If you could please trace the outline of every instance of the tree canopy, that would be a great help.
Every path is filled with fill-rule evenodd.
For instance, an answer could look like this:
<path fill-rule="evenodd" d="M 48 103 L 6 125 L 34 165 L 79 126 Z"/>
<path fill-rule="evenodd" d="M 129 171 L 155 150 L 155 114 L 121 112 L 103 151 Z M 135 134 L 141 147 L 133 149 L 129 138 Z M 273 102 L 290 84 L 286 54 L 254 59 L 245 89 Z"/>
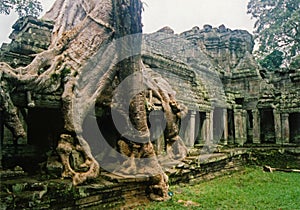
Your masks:
<path fill-rule="evenodd" d="M 38 17 L 42 11 L 43 10 L 40 1 L 36 0 L 0 0 L 0 14 L 2 14 L 9 15 L 12 10 L 16 10 L 14 11 L 21 17 L 30 15 L 31 16 Z"/>
<path fill-rule="evenodd" d="M 283 52 L 282 52 L 278 50 L 274 50 L 274 51 L 261 60 L 259 60 L 259 62 L 262 67 L 267 69 L 271 71 L 274 70 L 279 69 L 283 62 Z"/>
<path fill-rule="evenodd" d="M 250 0 L 248 4 L 248 13 L 252 15 L 256 20 L 254 33 L 258 42 L 259 46 L 259 53 L 261 57 L 271 54 L 274 50 L 278 50 L 284 52 L 285 62 L 290 63 L 291 59 L 299 54 L 300 48 L 300 0 Z"/>

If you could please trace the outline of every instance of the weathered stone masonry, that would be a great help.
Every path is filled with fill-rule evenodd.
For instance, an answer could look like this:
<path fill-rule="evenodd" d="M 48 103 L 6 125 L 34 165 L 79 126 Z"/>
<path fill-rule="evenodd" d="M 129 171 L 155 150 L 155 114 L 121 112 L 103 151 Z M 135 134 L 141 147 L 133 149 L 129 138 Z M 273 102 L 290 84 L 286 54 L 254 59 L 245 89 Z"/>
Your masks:
<path fill-rule="evenodd" d="M 147 70 L 150 67 L 154 72 L 148 73 L 155 77 L 159 76 L 165 78 L 176 93 L 176 98 L 188 108 L 187 115 L 181 123 L 180 136 L 188 148 L 204 148 L 204 152 L 213 152 L 217 145 L 242 146 L 246 144 L 265 145 L 288 145 L 292 146 L 300 144 L 300 69 L 294 69 L 289 72 L 277 71 L 273 73 L 267 72 L 259 67 L 252 55 L 254 43 L 252 35 L 242 30 L 231 30 L 222 25 L 216 29 L 209 25 L 205 25 L 202 29 L 196 27 L 180 34 L 174 34 L 173 30 L 166 27 L 154 33 L 143 35 L 142 58 Z M 62 167 L 54 153 L 63 127 L 61 108 L 62 104 L 61 99 L 62 89 L 50 94 L 26 92 L 12 83 L 12 100 L 18 108 L 19 114 L 28 134 L 26 139 L 21 139 L 14 141 L 11 132 L 3 125 L 1 109 L 0 113 L 1 167 L 8 169 L 21 164 L 25 171 L 38 170 L 41 162 L 46 171 L 52 174 L 60 174 Z M 12 42 L 8 44 L 3 44 L 0 53 L 0 60 L 9 63 L 12 67 L 25 66 L 30 63 L 36 54 L 46 49 L 50 42 L 51 31 L 53 27 L 53 23 L 28 17 L 19 20 L 14 26 L 14 31 L 11 36 Z M 113 128 L 113 122 L 108 110 L 99 107 L 95 109 L 98 120 L 107 122 L 99 124 L 106 138 L 115 139 L 118 134 Z M 113 183 L 102 180 L 105 184 L 84 189 L 88 191 L 98 189 L 97 193 L 110 194 L 103 189 L 110 185 L 115 189 L 112 193 L 117 193 L 120 186 L 115 183 L 121 181 L 117 177 Z M 167 149 L 167 139 L 162 135 L 155 140 L 155 150 L 158 155 L 164 155 Z M 135 180 L 124 179 L 124 182 L 130 182 L 130 186 L 138 192 L 140 188 L 134 184 Z M 89 197 L 74 203 L 78 206 L 88 205 Z M 154 111 L 154 120 L 159 124 L 161 115 L 156 116 Z M 154 100 L 154 106 L 161 107 L 161 102 Z M 71 156 L 75 160 L 81 157 L 75 153 Z M 150 181 L 146 179 L 137 181 L 146 184 Z M 130 193 L 122 188 L 127 196 L 132 197 Z M 112 146 L 116 147 L 117 142 L 111 141 Z M 174 175 L 173 180 L 183 179 Z M 226 167 L 233 168 L 228 162 Z M 184 161 L 189 164 L 189 157 Z M 195 176 L 202 173 L 195 171 Z M 95 201 L 103 199 L 94 197 Z M 189 177 L 189 171 L 184 176 Z M 82 188 L 78 188 L 79 195 Z M 108 98 L 107 103 L 112 103 Z"/>
<path fill-rule="evenodd" d="M 243 30 L 231 30 L 222 25 L 216 28 L 206 24 L 202 29 L 196 27 L 179 35 L 175 34 L 170 28 L 166 27 L 153 34 L 145 35 L 146 45 L 144 55 L 144 61 L 168 79 L 178 94 L 178 98 L 187 103 L 194 99 L 193 105 L 198 107 L 189 106 L 190 110 L 196 110 L 197 118 L 194 132 L 188 131 L 185 140 L 188 146 L 192 147 L 190 139 L 196 138 L 196 143 L 204 145 L 208 141 L 226 145 L 262 144 L 294 144 L 299 142 L 299 70 L 269 73 L 259 67 L 252 55 L 254 43 L 252 35 Z M 182 81 L 174 80 L 175 75 L 182 71 L 182 68 L 186 68 L 185 72 L 190 75 L 194 75 L 192 80 L 186 75 Z M 187 118 L 194 124 L 194 111 L 190 111 Z"/>
<path fill-rule="evenodd" d="M 155 33 L 144 35 L 143 48 L 143 62 L 165 78 L 176 92 L 178 100 L 186 105 L 190 111 L 182 124 L 187 127 L 182 127 L 181 135 L 186 145 L 191 148 L 195 144 L 202 145 L 218 143 L 224 145 L 243 145 L 247 143 L 259 144 L 263 143 L 270 144 L 300 144 L 300 118 L 299 85 L 300 71 L 267 73 L 258 66 L 252 55 L 254 43 L 252 36 L 247 31 L 239 30 L 231 30 L 222 25 L 216 29 L 209 25 L 205 25 L 202 29 L 196 27 L 181 34 L 176 34 L 168 27 L 162 29 Z M 45 147 L 45 151 L 55 147 L 55 140 L 59 134 L 62 127 L 60 108 L 60 92 L 49 95 L 30 94 L 25 92 L 18 92 L 18 87 L 14 88 L 13 100 L 19 107 L 28 131 L 28 139 L 20 140 L 19 144 L 35 146 L 39 148 Z M 46 49 L 49 44 L 52 27 L 52 23 L 30 18 L 22 18 L 13 26 L 14 30 L 10 37 L 13 41 L 9 44 L 3 44 L 1 51 L 1 60 L 6 62 L 15 67 L 29 64 L 34 55 Z M 10 145 L 11 134 L 1 123 L 1 145 Z M 163 135 L 156 142 L 157 153 L 165 151 Z M 36 108 L 28 108 L 29 98 L 29 95 Z M 47 123 L 41 123 L 39 117 L 43 115 L 47 119 Z M 41 142 L 40 139 L 49 139 Z"/>

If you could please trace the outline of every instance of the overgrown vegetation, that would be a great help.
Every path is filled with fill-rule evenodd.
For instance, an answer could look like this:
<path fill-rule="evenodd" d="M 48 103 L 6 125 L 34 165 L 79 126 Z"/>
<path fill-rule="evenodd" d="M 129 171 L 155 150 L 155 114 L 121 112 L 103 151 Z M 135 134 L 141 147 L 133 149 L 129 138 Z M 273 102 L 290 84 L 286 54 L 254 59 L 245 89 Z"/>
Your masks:
<path fill-rule="evenodd" d="M 255 151 L 254 149 L 248 159 L 248 164 L 252 165 L 261 166 L 261 167 L 266 165 L 270 166 L 274 168 L 291 169 L 299 169 L 300 167 L 300 159 L 296 156 L 293 154 L 291 154 L 287 151 L 282 150 L 280 151 L 275 150 L 271 151 Z"/>
<path fill-rule="evenodd" d="M 2 14 L 9 15 L 12 9 L 13 10 L 20 16 L 18 17 L 31 16 L 38 17 L 42 11 L 43 10 L 42 7 L 41 2 L 37 0 L 0 0 L 0 14 Z"/>
<path fill-rule="evenodd" d="M 280 68 L 284 59 L 284 53 L 278 50 L 274 50 L 271 54 L 267 55 L 266 57 L 261 60 L 259 60 L 259 64 L 264 68 L 269 69 L 267 70 L 272 71 Z"/>
<path fill-rule="evenodd" d="M 253 18 L 256 19 L 254 35 L 255 35 L 259 45 L 258 55 L 259 53 L 259 59 L 262 59 L 271 54 L 275 50 L 279 50 L 284 52 L 284 59 L 286 64 L 289 64 L 295 56 L 299 55 L 300 47 L 300 0 L 250 0 L 248 6 L 248 13 L 252 15 Z"/>
<path fill-rule="evenodd" d="M 300 189 L 299 187 L 300 177 L 299 173 L 291 173 L 277 172 L 271 173 L 263 172 L 262 167 L 247 167 L 244 171 L 233 174 L 229 176 L 219 178 L 192 186 L 173 186 L 169 189 L 174 193 L 173 199 L 166 202 L 158 203 L 153 202 L 142 208 L 145 209 L 299 209 L 300 197 Z"/>

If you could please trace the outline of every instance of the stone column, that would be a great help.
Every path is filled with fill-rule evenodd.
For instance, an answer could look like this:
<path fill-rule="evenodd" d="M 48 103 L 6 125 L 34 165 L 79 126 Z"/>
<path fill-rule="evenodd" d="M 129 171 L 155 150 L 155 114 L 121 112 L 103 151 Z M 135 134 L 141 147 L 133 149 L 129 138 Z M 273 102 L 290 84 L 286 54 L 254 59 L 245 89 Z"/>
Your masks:
<path fill-rule="evenodd" d="M 290 139 L 290 135 L 289 120 L 289 114 L 287 113 L 282 113 L 281 116 L 281 120 L 282 136 L 282 142 L 285 143 L 289 143 Z"/>
<path fill-rule="evenodd" d="M 256 109 L 252 111 L 253 117 L 253 143 L 258 144 L 262 143 L 261 142 L 260 135 L 260 116 L 259 111 L 260 110 Z"/>
<path fill-rule="evenodd" d="M 223 125 L 224 129 L 224 140 L 223 144 L 226 145 L 228 144 L 228 116 L 227 109 L 223 109 L 223 119 L 224 127 Z"/>
<path fill-rule="evenodd" d="M 205 115 L 205 116 L 203 120 L 203 124 L 201 130 L 201 135 L 202 143 L 205 144 L 207 140 L 207 131 L 208 117 L 206 112 Z"/>
<path fill-rule="evenodd" d="M 209 125 L 208 129 L 209 137 L 208 141 L 211 143 L 214 143 L 214 133 L 213 135 L 214 131 L 213 133 L 214 127 L 214 119 L 213 121 L 214 115 L 214 111 L 212 110 L 209 114 Z"/>
<path fill-rule="evenodd" d="M 199 112 L 198 112 L 199 114 L 198 125 L 196 124 L 197 125 L 195 133 L 196 137 L 196 140 L 194 140 L 198 143 L 196 144 L 203 144 L 203 134 L 202 136 L 203 132 L 203 117 L 201 117 L 201 113 Z"/>
<path fill-rule="evenodd" d="M 275 109 L 273 110 L 274 120 L 275 134 L 276 144 L 281 144 L 282 142 L 282 133 L 281 122 L 281 118 L 280 114 L 278 110 Z"/>
<path fill-rule="evenodd" d="M 242 110 L 242 128 L 241 126 L 242 130 L 242 136 L 241 134 L 243 142 L 244 143 L 248 142 L 247 141 L 247 112 L 246 110 Z"/>
<path fill-rule="evenodd" d="M 187 147 L 192 147 L 194 146 L 195 138 L 195 132 L 196 116 L 196 111 L 190 111 L 189 116 L 190 114 L 189 126 L 188 133 L 189 131 L 188 136 Z"/>
<path fill-rule="evenodd" d="M 233 145 L 235 140 L 234 124 L 234 120 L 233 111 L 231 110 L 227 110 L 227 114 L 228 118 L 227 120 L 228 124 L 228 144 Z"/>
<path fill-rule="evenodd" d="M 212 130 L 210 126 L 211 126 L 210 117 L 211 117 L 211 113 L 206 113 L 206 115 L 203 123 L 202 132 L 202 138 L 204 142 L 204 144 L 207 144 L 211 142 L 212 140 Z"/>
<path fill-rule="evenodd" d="M 246 127 L 246 115 L 245 111 L 244 111 L 240 109 L 235 109 L 234 111 L 234 115 L 235 133 L 236 143 L 239 145 L 243 145 L 246 141 L 246 136 L 247 132 Z"/>

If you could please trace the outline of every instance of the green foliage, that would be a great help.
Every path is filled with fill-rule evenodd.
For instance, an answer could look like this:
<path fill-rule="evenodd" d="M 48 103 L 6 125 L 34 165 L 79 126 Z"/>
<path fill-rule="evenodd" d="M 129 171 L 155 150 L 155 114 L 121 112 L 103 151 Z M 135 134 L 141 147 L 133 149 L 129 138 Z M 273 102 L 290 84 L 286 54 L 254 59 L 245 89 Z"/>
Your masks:
<path fill-rule="evenodd" d="M 266 173 L 260 168 L 248 168 L 244 171 L 228 176 L 201 183 L 193 186 L 172 186 L 170 190 L 174 192 L 174 197 L 170 201 L 157 203 L 153 202 L 142 209 L 224 209 L 299 209 L 299 201 L 300 189 L 298 184 L 299 182 L 299 173 L 286 173 L 282 172 Z"/>
<path fill-rule="evenodd" d="M 294 58 L 293 59 L 290 65 L 290 68 L 294 70 L 299 69 L 300 69 L 300 55 L 299 55 Z"/>
<path fill-rule="evenodd" d="M 0 0 L 0 14 L 10 15 L 11 10 L 15 10 L 19 16 L 20 17 L 27 16 L 31 16 L 38 17 L 39 15 L 42 11 L 42 6 L 39 0 Z"/>
<path fill-rule="evenodd" d="M 274 51 L 265 57 L 264 59 L 260 60 L 259 61 L 259 62 L 262 67 L 267 69 L 271 71 L 278 69 L 279 69 L 282 64 L 284 59 L 283 54 L 284 56 L 283 52 L 282 52 L 278 50 L 274 50 Z"/>
<path fill-rule="evenodd" d="M 262 56 L 270 53 L 275 50 L 280 50 L 285 52 L 285 58 L 288 63 L 291 58 L 300 53 L 300 0 L 250 0 L 248 7 L 248 11 L 256 20 L 254 33 L 259 44 L 259 51 L 261 52 Z"/>

